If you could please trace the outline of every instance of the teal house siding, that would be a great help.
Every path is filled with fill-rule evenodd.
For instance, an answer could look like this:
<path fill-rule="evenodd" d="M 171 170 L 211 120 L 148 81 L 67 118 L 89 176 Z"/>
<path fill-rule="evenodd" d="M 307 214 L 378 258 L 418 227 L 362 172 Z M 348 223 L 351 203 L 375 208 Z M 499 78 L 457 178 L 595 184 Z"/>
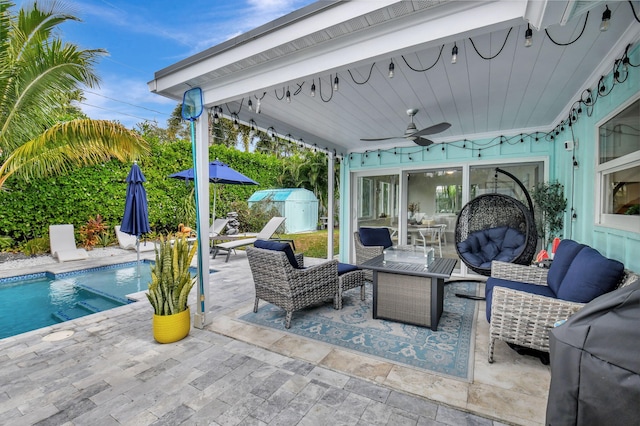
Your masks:
<path fill-rule="evenodd" d="M 411 170 L 491 163 L 546 158 L 546 178 L 550 181 L 558 181 L 564 185 L 569 208 L 565 214 L 564 238 L 570 238 L 592 246 L 606 256 L 623 262 L 628 269 L 640 272 L 640 229 L 635 233 L 595 225 L 596 202 L 595 197 L 597 150 L 597 131 L 596 124 L 640 92 L 640 67 L 629 67 L 629 78 L 623 83 L 616 84 L 609 95 L 598 99 L 590 116 L 584 110 L 572 128 L 567 127 L 552 139 L 543 137 L 550 129 L 539 129 L 538 140 L 535 130 L 527 129 L 526 134 L 520 138 L 517 134 L 503 135 L 502 144 L 498 138 L 455 141 L 433 145 L 429 148 L 414 146 L 394 147 L 378 150 L 351 153 L 345 156 L 341 164 L 340 211 L 340 221 L 343 231 L 340 236 L 340 255 L 342 261 L 349 261 L 348 249 L 352 244 L 351 212 L 356 206 L 357 194 L 353 194 L 350 183 L 359 172 L 374 174 L 397 174 Z M 629 54 L 632 65 L 640 63 L 640 48 L 636 48 Z M 577 147 L 573 152 L 566 150 L 564 144 L 566 140 L 577 140 Z M 604 78 L 609 89 L 613 77 L 612 72 Z M 579 166 L 573 168 L 573 154 Z M 572 100 L 562 100 L 569 105 Z M 580 99 L 579 93 L 574 100 Z M 577 216 L 572 219 L 572 212 Z"/>

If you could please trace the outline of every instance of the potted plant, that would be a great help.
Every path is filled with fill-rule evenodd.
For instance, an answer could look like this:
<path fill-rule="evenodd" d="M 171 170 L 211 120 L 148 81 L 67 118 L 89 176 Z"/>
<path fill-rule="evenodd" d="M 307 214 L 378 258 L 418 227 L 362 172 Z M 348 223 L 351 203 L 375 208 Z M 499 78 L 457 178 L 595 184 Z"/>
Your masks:
<path fill-rule="evenodd" d="M 552 240 L 556 237 L 562 237 L 563 221 L 563 215 L 567 206 L 567 200 L 564 195 L 564 186 L 557 181 L 548 183 L 543 182 L 536 184 L 531 194 L 536 206 L 537 224 L 537 231 L 543 243 L 543 247 L 547 249 Z"/>
<path fill-rule="evenodd" d="M 196 280 L 191 275 L 189 270 L 191 262 L 197 250 L 197 245 L 193 244 L 190 248 L 185 237 L 181 237 L 173 239 L 168 236 L 166 240 L 161 236 L 159 245 L 156 249 L 156 262 L 151 268 L 151 280 L 147 297 L 154 309 L 153 324 L 153 333 L 155 340 L 161 343 L 170 343 L 180 340 L 188 335 L 190 328 L 190 311 L 187 303 L 189 294 Z"/>

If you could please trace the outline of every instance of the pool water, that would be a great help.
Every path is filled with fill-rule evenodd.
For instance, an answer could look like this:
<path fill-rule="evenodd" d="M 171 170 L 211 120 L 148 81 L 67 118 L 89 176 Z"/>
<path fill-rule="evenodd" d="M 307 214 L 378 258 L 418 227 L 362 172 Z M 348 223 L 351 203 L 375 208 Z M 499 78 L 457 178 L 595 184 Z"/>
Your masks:
<path fill-rule="evenodd" d="M 60 274 L 53 274 L 48 272 L 0 279 L 0 338 L 4 338 L 94 313 L 125 305 L 131 302 L 126 295 L 146 290 L 151 279 L 151 262 L 144 261 L 139 264 L 140 277 L 136 262 L 125 263 Z"/>

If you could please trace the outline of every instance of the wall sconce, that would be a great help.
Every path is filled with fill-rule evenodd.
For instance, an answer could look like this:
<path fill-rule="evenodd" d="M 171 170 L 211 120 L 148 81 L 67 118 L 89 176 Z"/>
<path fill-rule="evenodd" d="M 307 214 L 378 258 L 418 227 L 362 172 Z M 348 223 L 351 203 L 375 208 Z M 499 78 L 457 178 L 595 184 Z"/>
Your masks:
<path fill-rule="evenodd" d="M 528 27 L 526 31 L 525 32 L 525 47 L 531 47 L 532 43 L 532 31 L 529 24 L 528 23 Z"/>
<path fill-rule="evenodd" d="M 611 12 L 608 8 L 608 5 L 605 5 L 605 10 L 602 15 L 602 19 L 600 27 L 600 31 L 604 32 L 608 30 L 609 24 L 611 17 Z"/>
<path fill-rule="evenodd" d="M 457 47 L 456 43 L 454 43 L 454 47 L 452 49 L 452 56 L 451 63 L 453 64 L 457 63 L 458 48 Z"/>

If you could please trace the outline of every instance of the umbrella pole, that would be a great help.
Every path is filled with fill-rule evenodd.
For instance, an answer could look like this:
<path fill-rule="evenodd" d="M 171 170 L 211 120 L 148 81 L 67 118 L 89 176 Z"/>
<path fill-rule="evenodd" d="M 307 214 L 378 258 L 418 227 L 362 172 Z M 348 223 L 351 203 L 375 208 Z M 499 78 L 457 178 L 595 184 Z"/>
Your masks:
<path fill-rule="evenodd" d="M 139 251 L 140 237 L 138 236 L 136 236 L 136 243 L 137 261 L 137 276 L 140 277 L 140 249 Z"/>

